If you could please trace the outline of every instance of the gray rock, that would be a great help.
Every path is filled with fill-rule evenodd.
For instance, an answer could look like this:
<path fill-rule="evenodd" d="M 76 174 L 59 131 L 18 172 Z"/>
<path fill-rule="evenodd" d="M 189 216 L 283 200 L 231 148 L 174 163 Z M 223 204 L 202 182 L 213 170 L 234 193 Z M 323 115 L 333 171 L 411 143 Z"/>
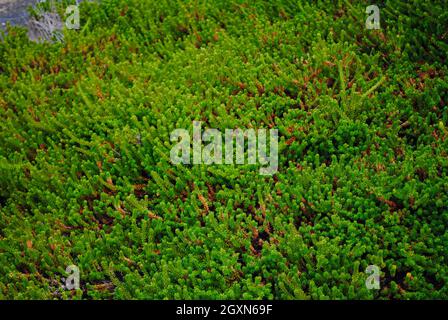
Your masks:
<path fill-rule="evenodd" d="M 49 11 L 42 11 L 38 12 L 37 17 L 31 17 L 28 10 L 30 6 L 34 6 L 40 2 L 46 2 L 41 0 L 0 0 L 0 29 L 5 30 L 7 23 L 24 26 L 28 28 L 28 35 L 30 40 L 38 42 L 45 41 L 63 41 L 63 35 L 62 31 L 64 24 L 62 19 L 56 11 L 55 7 Z M 57 0 L 47 0 L 50 4 L 59 1 Z M 76 3 L 82 2 L 77 0 Z"/>

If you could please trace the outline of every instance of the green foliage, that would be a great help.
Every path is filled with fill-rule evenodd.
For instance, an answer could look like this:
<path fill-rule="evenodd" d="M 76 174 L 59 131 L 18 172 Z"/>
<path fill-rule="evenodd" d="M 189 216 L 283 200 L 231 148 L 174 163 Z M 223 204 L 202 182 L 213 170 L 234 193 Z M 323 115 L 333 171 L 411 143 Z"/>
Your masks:
<path fill-rule="evenodd" d="M 105 299 L 399 299 L 448 298 L 448 159 L 447 15 L 443 1 L 384 1 L 381 6 L 382 30 L 364 30 L 366 1 L 241 1 L 237 0 L 195 1 L 104 0 L 100 3 L 81 3 L 81 30 L 65 30 L 64 43 L 32 43 L 21 28 L 10 28 L 0 47 L 0 299 Z M 201 120 L 208 128 L 279 128 L 279 172 L 272 177 L 261 176 L 251 165 L 175 166 L 169 162 L 170 132 L 177 128 L 192 129 L 193 120 Z M 81 269 L 81 289 L 73 292 L 61 290 L 66 266 L 74 264 Z M 366 289 L 366 266 L 374 264 L 381 268 L 381 291 Z"/>

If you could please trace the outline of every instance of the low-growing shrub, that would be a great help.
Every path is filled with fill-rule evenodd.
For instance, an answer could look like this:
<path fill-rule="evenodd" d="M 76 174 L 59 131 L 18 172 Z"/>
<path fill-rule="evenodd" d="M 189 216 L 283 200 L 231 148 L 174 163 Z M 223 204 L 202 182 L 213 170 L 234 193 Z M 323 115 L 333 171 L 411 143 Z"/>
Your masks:
<path fill-rule="evenodd" d="M 447 17 L 444 1 L 380 1 L 382 30 L 367 30 L 364 26 L 366 1 L 233 1 L 105 0 L 81 3 L 81 30 L 65 30 L 63 42 L 30 42 L 23 28 L 10 27 L 0 46 L 0 299 L 105 299 L 447 299 L 448 196 Z M 192 121 L 201 121 L 206 128 L 277 128 L 279 132 L 279 170 L 274 176 L 261 176 L 254 165 L 173 165 L 170 161 L 170 133 L 177 128 L 192 129 Z M 62 289 L 69 264 L 80 268 L 80 289 L 71 291 Z M 369 290 L 365 284 L 369 264 L 380 267 L 380 290 Z"/>

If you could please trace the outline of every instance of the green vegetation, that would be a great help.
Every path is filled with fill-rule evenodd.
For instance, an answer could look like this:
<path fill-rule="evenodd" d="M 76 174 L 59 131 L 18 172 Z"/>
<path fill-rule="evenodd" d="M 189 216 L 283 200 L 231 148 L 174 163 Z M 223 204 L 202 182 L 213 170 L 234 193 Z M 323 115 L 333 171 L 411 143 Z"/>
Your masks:
<path fill-rule="evenodd" d="M 233 0 L 195 1 L 104 0 L 100 3 L 81 3 L 81 30 L 66 30 L 64 43 L 35 43 L 28 40 L 24 29 L 11 27 L 0 44 L 0 299 L 165 299 L 329 299 L 448 299 L 448 125 L 447 36 L 448 17 L 445 1 L 398 0 L 380 1 L 381 30 L 365 30 L 366 1 Z M 177 128 L 191 129 L 194 119 L 211 128 L 277 128 L 279 132 L 279 171 L 273 176 L 261 176 L 257 165 L 173 165 L 170 161 L 170 133 Z M 61 290 L 66 267 L 73 264 L 81 269 L 81 289 Z M 381 270 L 381 290 L 368 290 L 365 285 L 367 265 L 377 265 Z"/>

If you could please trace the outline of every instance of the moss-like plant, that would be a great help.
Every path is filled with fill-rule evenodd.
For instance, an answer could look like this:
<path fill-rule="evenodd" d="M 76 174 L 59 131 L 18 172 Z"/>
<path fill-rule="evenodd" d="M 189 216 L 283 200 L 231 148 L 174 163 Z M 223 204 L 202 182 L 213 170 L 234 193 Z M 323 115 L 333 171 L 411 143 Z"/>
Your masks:
<path fill-rule="evenodd" d="M 382 1 L 380 30 L 365 30 L 365 3 L 357 1 L 181 1 L 105 0 L 81 3 L 81 30 L 64 30 L 64 43 L 32 43 L 22 28 L 9 28 L 0 45 L 0 298 L 5 299 L 377 299 L 448 299 L 448 156 L 447 18 L 444 1 Z M 192 129 L 192 121 L 202 121 L 204 127 L 221 130 L 239 128 L 277 128 L 279 132 L 279 170 L 274 176 L 260 176 L 255 165 L 173 165 L 170 161 L 170 133 L 177 128 Z M 80 267 L 80 290 L 66 291 L 63 286 L 69 264 Z M 377 265 L 381 271 L 380 290 L 368 290 L 365 285 L 368 265 Z"/>

